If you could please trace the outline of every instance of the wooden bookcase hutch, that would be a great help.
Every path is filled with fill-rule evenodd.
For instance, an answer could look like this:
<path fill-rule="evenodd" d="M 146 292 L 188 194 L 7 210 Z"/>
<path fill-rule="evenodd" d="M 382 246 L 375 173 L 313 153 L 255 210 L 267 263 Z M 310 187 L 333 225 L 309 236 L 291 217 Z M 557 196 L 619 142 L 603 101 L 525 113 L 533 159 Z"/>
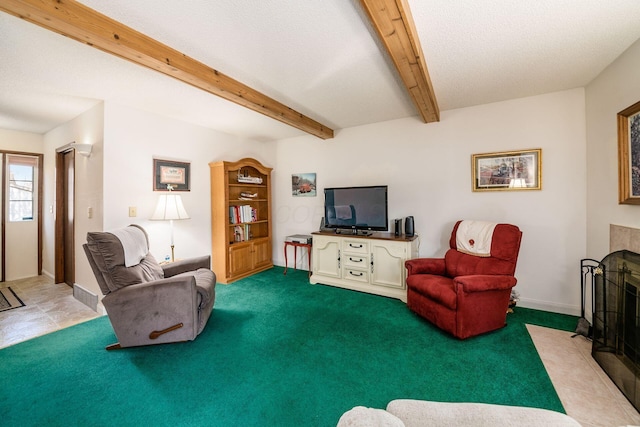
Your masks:
<path fill-rule="evenodd" d="M 235 162 L 222 161 L 210 163 L 211 189 L 212 247 L 213 269 L 220 283 L 229 283 L 273 267 L 272 252 L 271 182 L 271 174 L 272 168 L 266 167 L 255 159 L 245 158 Z"/>

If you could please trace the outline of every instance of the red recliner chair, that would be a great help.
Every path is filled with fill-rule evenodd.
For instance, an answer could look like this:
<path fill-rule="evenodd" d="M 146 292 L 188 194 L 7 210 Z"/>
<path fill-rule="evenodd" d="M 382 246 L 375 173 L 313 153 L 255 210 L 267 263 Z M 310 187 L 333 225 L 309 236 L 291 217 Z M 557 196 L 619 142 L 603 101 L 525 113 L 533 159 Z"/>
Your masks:
<path fill-rule="evenodd" d="M 406 261 L 407 275 L 407 306 L 417 314 L 458 338 L 463 339 L 498 329 L 506 325 L 506 316 L 512 290 L 517 281 L 514 275 L 521 241 L 522 233 L 518 227 L 508 224 L 495 224 L 477 221 L 458 221 L 453 228 L 450 240 L 450 248 L 446 253 L 444 258 L 419 258 Z"/>

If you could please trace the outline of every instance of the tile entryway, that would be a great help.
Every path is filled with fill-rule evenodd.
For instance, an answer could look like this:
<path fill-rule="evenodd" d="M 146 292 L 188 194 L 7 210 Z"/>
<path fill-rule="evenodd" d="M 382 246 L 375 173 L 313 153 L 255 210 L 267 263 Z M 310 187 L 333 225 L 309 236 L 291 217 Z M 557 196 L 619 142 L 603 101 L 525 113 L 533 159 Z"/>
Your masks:
<path fill-rule="evenodd" d="M 62 329 L 100 316 L 100 315 L 74 298 L 72 288 L 65 284 L 55 284 L 51 278 L 44 276 L 40 276 L 8 282 L 0 283 L 0 288 L 10 287 L 27 306 L 0 312 L 0 349 L 22 341 Z"/>

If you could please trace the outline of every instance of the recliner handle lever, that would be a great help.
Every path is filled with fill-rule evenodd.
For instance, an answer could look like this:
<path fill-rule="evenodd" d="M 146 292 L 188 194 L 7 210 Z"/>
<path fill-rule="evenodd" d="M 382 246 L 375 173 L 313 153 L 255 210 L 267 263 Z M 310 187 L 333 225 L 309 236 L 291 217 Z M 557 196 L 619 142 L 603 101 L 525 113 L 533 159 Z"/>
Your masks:
<path fill-rule="evenodd" d="M 162 335 L 164 334 L 183 327 L 183 323 L 179 323 L 179 324 L 174 325 L 163 330 L 159 331 L 154 331 L 149 334 L 149 338 L 152 339 L 156 339 Z"/>

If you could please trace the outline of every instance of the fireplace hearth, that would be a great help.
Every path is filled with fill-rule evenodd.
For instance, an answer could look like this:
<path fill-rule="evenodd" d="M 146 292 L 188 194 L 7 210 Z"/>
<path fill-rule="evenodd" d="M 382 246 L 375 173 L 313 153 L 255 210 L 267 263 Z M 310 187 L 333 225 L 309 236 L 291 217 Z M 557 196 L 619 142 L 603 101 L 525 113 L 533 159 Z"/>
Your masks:
<path fill-rule="evenodd" d="M 594 299 L 592 356 L 637 410 L 640 410 L 640 384 L 639 380 L 640 366 L 640 254 L 625 250 L 608 254 L 599 264 L 594 273 Z"/>

